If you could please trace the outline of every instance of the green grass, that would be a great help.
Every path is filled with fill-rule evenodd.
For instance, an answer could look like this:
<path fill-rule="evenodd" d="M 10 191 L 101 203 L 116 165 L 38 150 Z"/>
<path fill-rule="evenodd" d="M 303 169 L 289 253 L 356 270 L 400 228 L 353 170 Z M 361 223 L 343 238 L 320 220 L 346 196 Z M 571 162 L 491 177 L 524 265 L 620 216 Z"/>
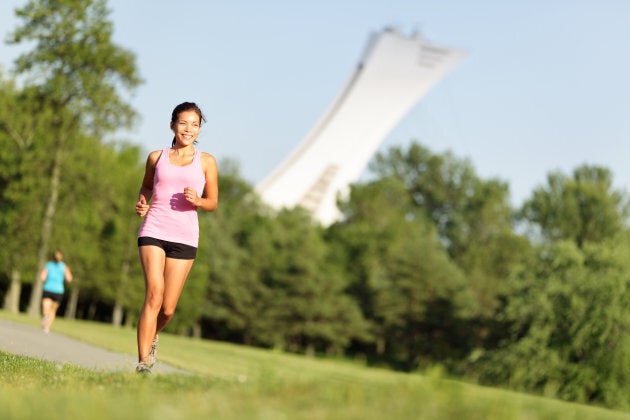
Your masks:
<path fill-rule="evenodd" d="M 382 369 L 367 368 L 350 362 L 317 359 L 206 340 L 198 340 L 166 334 L 160 334 L 160 360 L 194 373 L 190 375 L 137 375 L 132 372 L 99 372 L 83 369 L 72 365 L 41 361 L 0 352 L 0 419 L 63 418 L 116 419 L 120 418 L 153 419 L 389 419 L 630 419 L 630 414 L 468 384 L 443 378 L 437 373 L 428 376 L 398 373 Z M 113 327 L 106 324 L 58 319 L 53 326 L 55 331 L 108 349 L 135 355 L 135 330 Z M 38 320 L 22 315 L 14 315 L 0 311 L 0 318 L 38 326 Z"/>

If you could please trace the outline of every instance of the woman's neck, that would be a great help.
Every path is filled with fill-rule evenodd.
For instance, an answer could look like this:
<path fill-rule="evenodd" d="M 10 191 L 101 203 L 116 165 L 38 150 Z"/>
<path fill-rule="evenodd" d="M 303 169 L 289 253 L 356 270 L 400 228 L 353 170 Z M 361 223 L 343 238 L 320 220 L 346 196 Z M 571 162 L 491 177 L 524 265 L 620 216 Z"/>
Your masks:
<path fill-rule="evenodd" d="M 195 151 L 194 146 L 190 145 L 191 146 L 178 146 L 176 145 L 171 148 L 172 150 L 172 154 L 174 154 L 180 156 L 184 156 L 192 154 L 194 154 Z"/>

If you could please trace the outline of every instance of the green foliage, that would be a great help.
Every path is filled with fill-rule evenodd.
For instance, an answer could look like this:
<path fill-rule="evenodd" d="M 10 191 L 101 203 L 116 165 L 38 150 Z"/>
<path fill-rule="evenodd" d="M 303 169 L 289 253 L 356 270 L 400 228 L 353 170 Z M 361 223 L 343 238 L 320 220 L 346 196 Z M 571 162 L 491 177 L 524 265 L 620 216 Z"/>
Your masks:
<path fill-rule="evenodd" d="M 340 272 L 327 263 L 326 247 L 321 231 L 304 211 L 299 210 L 281 210 L 274 222 L 271 236 L 273 255 L 268 271 L 263 279 L 271 289 L 274 297 L 269 303 L 269 316 L 276 320 L 275 324 L 282 332 L 282 347 L 292 349 L 305 348 L 311 354 L 317 347 L 325 349 L 329 352 L 339 352 L 353 339 L 365 336 L 366 326 L 356 303 L 345 294 L 346 284 Z"/>
<path fill-rule="evenodd" d="M 43 206 L 42 220 L 32 226 L 39 227 L 37 258 L 37 269 L 43 265 L 54 237 L 53 231 L 60 194 L 73 195 L 66 192 L 75 180 L 61 174 L 65 164 L 81 165 L 81 160 L 71 160 L 72 152 L 86 149 L 80 142 L 89 141 L 131 124 L 135 117 L 135 112 L 117 92 L 121 87 L 131 91 L 140 83 L 133 54 L 112 43 L 112 28 L 105 0 L 47 0 L 30 2 L 14 11 L 21 23 L 9 36 L 9 42 L 15 44 L 28 42 L 34 47 L 19 56 L 15 62 L 15 73 L 23 77 L 28 100 L 20 110 L 35 121 L 33 127 L 44 128 L 41 138 L 50 142 L 32 142 L 40 158 L 34 161 L 43 172 L 41 179 L 50 182 L 37 197 Z M 91 231 L 98 230 L 101 226 L 90 207 L 85 201 L 86 207 L 78 205 L 74 207 L 80 214 L 81 222 Z M 32 139 L 33 128 L 20 122 L 9 133 L 16 140 Z M 28 312 L 33 315 L 38 315 L 41 284 L 37 281 L 32 289 Z M 30 112 L 40 106 L 45 112 Z M 25 171 L 19 171 L 20 177 L 29 177 Z M 0 119 L 5 121 L 10 114 L 5 114 Z"/>
<path fill-rule="evenodd" d="M 470 198 L 465 210 L 465 226 L 466 238 L 453 258 L 464 272 L 471 287 L 477 303 L 477 315 L 482 323 L 493 318 L 501 306 L 502 298 L 508 293 L 507 280 L 512 272 L 518 267 L 528 263 L 531 258 L 532 251 L 530 243 L 527 238 L 516 233 L 512 225 L 512 209 L 508 202 L 507 188 L 495 180 L 485 181 L 480 180 Z"/>
<path fill-rule="evenodd" d="M 458 159 L 450 153 L 436 154 L 414 141 L 406 150 L 396 146 L 376 156 L 370 167 L 381 178 L 394 177 L 403 184 L 416 210 L 425 213 L 437 228 L 440 238 L 454 261 L 466 275 L 468 283 L 475 297 L 479 320 L 481 324 L 492 318 L 499 307 L 501 297 L 505 292 L 506 279 L 512 269 L 527 259 L 529 242 L 515 233 L 512 225 L 513 211 L 510 205 L 507 184 L 495 179 L 481 180 L 468 160 Z"/>
<path fill-rule="evenodd" d="M 630 238 L 624 236 L 612 241 L 585 243 L 582 250 L 568 240 L 541 247 L 535 270 L 524 270 L 513 280 L 514 288 L 504 315 L 512 326 L 512 336 L 501 349 L 490 355 L 485 366 L 484 380 L 490 383 L 507 383 L 515 389 L 539 392 L 569 400 L 603 404 L 627 409 L 630 374 L 629 364 L 630 360 L 630 316 L 627 311 L 627 303 L 630 298 L 630 263 L 627 256 L 630 251 Z"/>
<path fill-rule="evenodd" d="M 404 185 L 397 178 L 387 178 L 364 185 L 353 187 L 348 201 L 343 206 L 345 220 L 331 229 L 330 241 L 339 243 L 336 250 L 345 252 L 346 275 L 351 279 L 350 290 L 360 303 L 362 311 L 372 324 L 377 341 L 377 353 L 387 352 L 390 357 L 400 362 L 407 370 L 417 368 L 423 359 L 438 358 L 443 360 L 452 357 L 457 350 L 445 338 L 444 329 L 449 320 L 455 323 L 470 310 L 471 300 L 464 276 L 448 257 L 434 227 L 427 221 L 423 213 L 417 210 L 411 201 Z M 440 317 L 443 322 L 432 322 L 434 316 Z"/>
<path fill-rule="evenodd" d="M 205 315 L 217 329 L 216 333 L 228 336 L 240 336 L 245 343 L 310 352 L 318 351 L 341 352 L 351 339 L 365 334 L 365 326 L 356 303 L 344 293 L 346 285 L 340 272 L 330 264 L 326 245 L 323 241 L 321 228 L 316 227 L 308 215 L 301 210 L 282 211 L 276 214 L 263 207 L 251 192 L 251 188 L 240 178 L 237 167 L 228 165 L 222 169 L 220 180 L 221 199 L 219 209 L 202 220 L 203 240 L 211 246 L 200 248 L 201 260 L 211 268 Z"/>
<path fill-rule="evenodd" d="M 80 123 L 84 130 L 97 134 L 118 129 L 120 125 L 130 125 L 136 113 L 119 95 L 118 89 L 133 90 L 141 81 L 136 70 L 134 54 L 113 43 L 112 38 L 113 28 L 105 0 L 32 0 L 15 12 L 23 24 L 12 32 L 8 42 L 15 44 L 27 42 L 33 42 L 35 48 L 17 57 L 15 73 L 29 76 L 29 84 L 40 85 L 53 109 L 68 108 L 73 117 L 69 120 L 58 122 L 66 127 Z"/>
<path fill-rule="evenodd" d="M 609 170 L 598 166 L 583 165 L 575 169 L 571 178 L 559 172 L 550 173 L 547 178 L 547 185 L 536 189 L 521 211 L 521 217 L 538 227 L 544 238 L 549 241 L 566 240 L 574 241 L 580 248 L 585 242 L 601 241 L 612 237 L 625 226 L 630 210 L 627 194 L 612 189 L 612 175 Z"/>
<path fill-rule="evenodd" d="M 436 225 L 441 239 L 447 246 L 453 255 L 457 254 L 457 249 L 466 245 L 470 240 L 469 234 L 474 233 L 465 228 L 472 221 L 467 219 L 470 213 L 466 211 L 473 201 L 479 182 L 469 161 L 456 159 L 450 152 L 442 155 L 432 153 L 426 147 L 414 142 L 405 151 L 400 147 L 393 147 L 386 152 L 377 154 L 369 167 L 380 178 L 394 177 L 402 182 L 415 206 L 422 209 L 426 214 Z"/>
<path fill-rule="evenodd" d="M 119 302 L 126 311 L 138 312 L 144 300 L 144 283 L 135 240 L 135 236 L 141 221 L 131 207 L 137 198 L 138 186 L 144 170 L 140 157 L 141 153 L 139 147 L 124 143 L 104 145 L 101 155 L 99 179 L 102 184 L 102 194 L 92 191 L 94 201 L 98 201 L 98 210 L 105 221 L 98 233 L 98 253 L 101 259 L 94 262 L 100 268 L 102 279 L 95 283 L 99 297 L 108 303 Z"/>
<path fill-rule="evenodd" d="M 142 303 L 144 296 L 142 277 L 137 259 L 137 250 L 133 237 L 139 226 L 139 219 L 133 212 L 132 205 L 137 196 L 138 183 L 142 176 L 143 167 L 139 164 L 140 154 L 138 147 L 122 144 L 103 145 L 93 138 L 85 137 L 68 154 L 63 170 L 65 182 L 61 183 L 60 198 L 52 234 L 53 244 L 66 252 L 68 263 L 72 268 L 75 279 L 71 287 L 80 288 L 83 295 L 94 303 L 101 302 L 111 304 L 118 300 L 124 308 L 136 310 Z"/>
<path fill-rule="evenodd" d="M 238 168 L 227 163 L 220 165 L 219 189 L 220 193 L 219 206 L 217 210 L 200 218 L 201 240 L 196 264 L 206 264 L 209 268 L 209 274 L 207 296 L 204 306 L 204 316 L 212 325 L 214 330 L 208 333 L 208 337 L 238 337 L 239 341 L 249 344 L 258 343 L 259 331 L 269 331 L 273 329 L 267 318 L 263 314 L 270 299 L 269 290 L 260 279 L 260 274 L 268 263 L 270 244 L 266 237 L 267 225 L 271 221 L 261 214 L 261 205 L 255 201 L 251 193 L 251 188 L 239 175 Z"/>
<path fill-rule="evenodd" d="M 503 320 L 511 325 L 511 336 L 505 339 L 500 349 L 481 356 L 480 370 L 483 380 L 489 383 L 506 383 L 517 389 L 539 392 L 569 400 L 591 402 L 625 408 L 630 406 L 627 401 L 630 357 L 629 317 L 626 309 L 630 294 L 630 264 L 627 257 L 630 251 L 630 240 L 627 228 L 628 202 L 625 194 L 612 189 L 612 175 L 608 170 L 595 166 L 582 165 L 575 170 L 572 179 L 558 172 L 548 175 L 548 186 L 536 189 L 521 211 L 521 217 L 539 230 L 544 240 L 531 264 L 514 273 Z"/>
<path fill-rule="evenodd" d="M 0 250 L 6 271 L 15 268 L 32 272 L 36 270 L 35 256 L 38 243 L 32 239 L 39 236 L 38 227 L 41 223 L 44 211 L 44 203 L 40 197 L 44 196 L 49 183 L 48 176 L 50 168 L 49 158 L 45 149 L 53 144 L 54 139 L 46 129 L 46 125 L 51 122 L 51 114 L 40 101 L 40 91 L 36 88 L 18 89 L 12 80 L 0 80 L 0 231 L 3 237 L 11 238 Z"/>
<path fill-rule="evenodd" d="M 376 156 L 370 167 L 382 179 L 394 178 L 400 183 L 401 195 L 407 194 L 405 202 L 388 196 L 370 209 L 381 217 L 384 210 L 400 215 L 425 215 L 437 229 L 440 241 L 448 252 L 451 261 L 465 278 L 463 290 L 467 300 L 464 305 L 449 298 L 440 302 L 428 316 L 437 327 L 419 325 L 416 329 L 429 330 L 436 328 L 448 344 L 430 350 L 427 354 L 437 354 L 458 359 L 474 348 L 493 348 L 500 338 L 505 336 L 504 325 L 495 321 L 495 315 L 501 308 L 505 296 L 509 293 L 507 280 L 512 272 L 520 266 L 527 265 L 532 253 L 528 239 L 515 233 L 513 226 L 513 211 L 509 203 L 507 184 L 495 179 L 483 180 L 478 177 L 468 161 L 455 158 L 451 153 L 435 154 L 417 143 L 412 143 L 406 151 L 398 146 Z M 466 317 L 448 315 L 456 307 L 465 308 Z M 388 245 L 391 238 L 383 238 Z M 438 269 L 430 268 L 437 273 Z"/>
<path fill-rule="evenodd" d="M 209 278 L 209 265 L 196 261 L 187 279 L 177 306 L 176 315 L 170 323 L 169 323 L 164 331 L 175 332 L 185 335 L 200 337 L 200 326 L 207 300 L 207 293 Z M 139 302 L 134 309 L 139 312 L 142 302 Z"/>

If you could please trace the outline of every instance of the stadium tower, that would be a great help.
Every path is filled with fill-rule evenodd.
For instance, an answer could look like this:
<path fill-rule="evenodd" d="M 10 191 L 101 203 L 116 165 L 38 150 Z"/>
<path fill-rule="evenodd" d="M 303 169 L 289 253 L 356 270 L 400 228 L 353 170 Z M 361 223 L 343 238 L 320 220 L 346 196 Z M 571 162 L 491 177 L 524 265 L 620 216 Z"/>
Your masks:
<path fill-rule="evenodd" d="M 415 104 L 450 70 L 463 58 L 465 52 L 431 44 L 418 35 L 406 36 L 393 29 L 386 29 L 371 36 L 364 53 L 355 70 L 338 96 L 314 127 L 291 154 L 255 188 L 265 202 L 275 208 L 303 206 L 323 225 L 329 225 L 340 217 L 336 202 L 338 195 L 345 196 L 351 183 L 356 182 L 383 140 Z"/>

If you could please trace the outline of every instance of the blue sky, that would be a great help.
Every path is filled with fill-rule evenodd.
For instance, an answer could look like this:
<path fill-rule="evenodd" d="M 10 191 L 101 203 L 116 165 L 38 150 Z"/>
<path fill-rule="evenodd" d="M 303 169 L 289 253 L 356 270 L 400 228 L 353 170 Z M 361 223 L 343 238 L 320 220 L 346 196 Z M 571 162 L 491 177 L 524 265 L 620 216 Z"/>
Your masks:
<path fill-rule="evenodd" d="M 415 106 L 383 143 L 382 149 L 416 140 L 437 152 L 452 151 L 458 158 L 468 158 L 483 179 L 495 177 L 509 183 L 513 205 L 520 205 L 545 180 L 548 173 L 557 169 L 569 175 L 580 163 L 599 164 L 612 170 L 617 188 L 630 191 L 630 1 L 621 0 L 439 1 L 417 0 L 322 0 L 305 2 L 284 0 L 189 0 L 183 3 L 164 0 L 109 0 L 117 44 L 136 53 L 138 68 L 145 81 L 131 100 L 141 117 L 134 129 L 119 135 L 149 150 L 170 146 L 169 118 L 174 105 L 186 100 L 198 102 L 208 118 L 198 147 L 215 155 L 220 162 L 227 158 L 237 161 L 244 177 L 254 185 L 263 179 L 301 141 L 335 97 L 352 72 L 371 33 L 391 25 L 408 34 L 418 29 L 430 42 L 467 50 L 468 56 Z M 4 37 L 16 23 L 12 10 L 26 1 L 4 0 L 0 3 L 0 32 Z M 0 45 L 0 64 L 8 70 L 20 48 Z"/>

